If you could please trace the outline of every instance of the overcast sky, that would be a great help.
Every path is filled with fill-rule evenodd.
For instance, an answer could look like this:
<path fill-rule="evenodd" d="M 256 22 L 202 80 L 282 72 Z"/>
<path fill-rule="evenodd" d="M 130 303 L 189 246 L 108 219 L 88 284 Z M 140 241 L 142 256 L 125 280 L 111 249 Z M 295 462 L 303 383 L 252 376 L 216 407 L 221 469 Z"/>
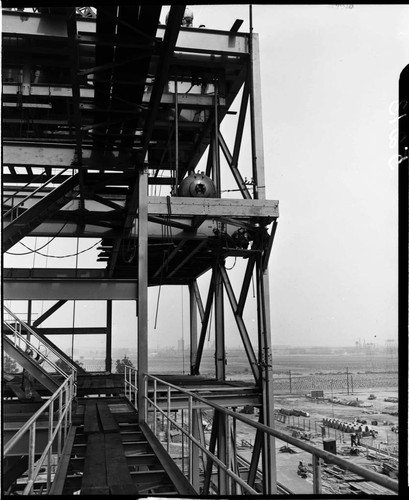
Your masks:
<path fill-rule="evenodd" d="M 253 9 L 253 31 L 259 33 L 262 89 L 264 144 L 267 198 L 280 200 L 280 218 L 269 266 L 272 332 L 272 344 L 309 345 L 350 345 L 359 340 L 384 345 L 387 339 L 397 339 L 398 265 L 397 212 L 398 178 L 396 157 L 398 81 L 400 72 L 409 62 L 409 5 L 255 5 Z M 162 288 L 156 329 L 154 329 L 157 289 L 150 292 L 150 347 L 175 344 L 182 335 L 181 313 L 183 307 L 186 318 L 183 329 L 186 342 L 188 334 L 188 298 L 186 290 L 182 304 L 182 289 L 174 287 L 171 291 Z M 216 6 L 193 5 L 194 26 L 229 30 L 236 18 L 245 20 L 240 32 L 249 30 L 249 7 L 245 5 Z M 114 343 L 123 345 L 135 341 L 135 303 L 114 305 Z M 98 307 L 78 303 L 77 314 L 82 315 L 81 323 L 86 323 Z M 227 327 L 227 344 L 239 344 L 237 332 Z M 248 317 L 250 334 L 254 333 L 255 323 L 250 312 Z M 250 151 L 243 151 L 241 161 L 250 160 Z M 49 260 L 48 267 L 68 264 Z M 169 8 L 164 8 L 161 17 L 163 24 Z M 44 265 L 37 255 L 36 266 Z M 23 251 L 16 245 L 12 251 Z M 84 241 L 82 249 L 91 243 Z"/>

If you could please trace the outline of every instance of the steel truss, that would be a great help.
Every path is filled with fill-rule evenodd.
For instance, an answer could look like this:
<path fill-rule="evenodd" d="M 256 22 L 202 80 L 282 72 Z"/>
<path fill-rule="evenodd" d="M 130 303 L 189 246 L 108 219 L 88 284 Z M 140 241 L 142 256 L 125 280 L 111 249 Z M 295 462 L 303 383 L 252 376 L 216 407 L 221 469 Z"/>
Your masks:
<path fill-rule="evenodd" d="M 201 29 L 180 28 L 185 6 L 172 6 L 166 26 L 159 25 L 160 6 L 110 6 L 97 9 L 96 17 L 80 17 L 74 8 L 35 13 L 3 12 L 3 73 L 11 76 L 3 85 L 4 117 L 3 145 L 4 209 L 3 252 L 9 252 L 22 238 L 38 236 L 100 238 L 98 261 L 107 263 L 103 271 L 35 269 L 28 274 L 22 269 L 5 269 L 5 298 L 12 300 L 58 300 L 45 314 L 30 326 L 36 327 L 69 300 L 107 300 L 106 349 L 106 370 L 112 370 L 112 300 L 136 300 L 138 315 L 138 404 L 140 423 L 145 423 L 147 390 L 144 378 L 148 372 L 148 286 L 177 285 L 188 286 L 190 297 L 190 376 L 199 376 L 206 333 L 213 320 L 215 332 L 215 375 L 218 382 L 226 381 L 225 306 L 227 297 L 253 377 L 260 424 L 274 429 L 268 263 L 277 226 L 278 201 L 265 199 L 265 185 L 258 43 L 257 35 Z M 250 483 L 254 486 L 260 465 L 263 471 L 262 494 L 276 493 L 274 436 L 257 431 L 249 472 Z M 235 445 L 234 430 L 223 413 L 215 409 L 209 450 L 226 464 Z M 182 197 L 179 192 L 180 182 L 204 163 L 203 171 L 215 185 L 216 197 Z M 257 332 L 258 352 L 254 350 L 243 314 L 253 278 L 256 285 Z M 225 262 L 229 256 L 248 261 L 239 293 L 235 294 Z M 212 462 L 192 452 L 191 472 L 202 459 L 205 470 L 203 493 L 211 492 Z M 251 166 L 240 164 L 246 120 L 250 119 Z M 220 128 L 231 116 L 237 98 L 239 105 L 231 146 Z M 219 468 L 216 491 L 227 494 L 234 490 L 227 473 Z M 207 273 L 211 281 L 204 302 L 198 280 Z M 201 435 L 200 413 L 195 410 L 193 435 Z M 200 480 L 193 473 L 191 483 L 198 489 Z M 225 192 L 237 191 L 239 198 L 225 197 Z M 16 60 L 22 71 L 16 75 L 12 67 Z M 78 329 L 73 332 L 81 336 L 94 333 Z M 254 401 L 254 390 L 250 398 L 242 397 L 240 403 Z M 157 196 L 165 186 L 170 194 Z M 233 406 L 227 396 L 223 406 Z M 55 60 L 56 72 L 49 69 Z"/>

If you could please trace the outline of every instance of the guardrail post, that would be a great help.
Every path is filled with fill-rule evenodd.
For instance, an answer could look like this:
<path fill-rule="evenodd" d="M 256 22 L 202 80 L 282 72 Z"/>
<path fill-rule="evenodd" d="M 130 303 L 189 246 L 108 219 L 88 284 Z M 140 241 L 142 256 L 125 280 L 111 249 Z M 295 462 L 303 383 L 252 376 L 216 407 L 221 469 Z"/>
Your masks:
<path fill-rule="evenodd" d="M 28 468 L 28 482 L 33 482 L 34 478 L 34 470 L 35 456 L 36 426 L 36 422 L 33 422 L 32 426 L 30 427 L 29 434 L 29 454 L 28 461 L 29 459 Z M 31 492 L 31 487 L 30 490 Z"/>
<path fill-rule="evenodd" d="M 47 461 L 47 493 L 48 495 L 50 490 L 51 484 L 51 470 L 52 450 L 52 442 L 48 452 Z M 48 440 L 49 444 L 52 440 L 53 428 L 53 426 L 54 400 L 52 401 L 49 408 L 49 423 L 48 436 Z"/>
<path fill-rule="evenodd" d="M 64 397 L 65 401 L 64 414 L 64 425 L 63 442 L 65 442 L 66 437 L 68 433 L 68 420 L 69 400 L 69 385 L 67 385 L 64 389 Z"/>
<path fill-rule="evenodd" d="M 156 423 L 157 415 L 157 382 L 155 378 L 154 383 L 154 399 L 153 397 L 154 403 L 154 411 L 153 413 L 154 423 L 153 430 L 156 437 L 157 434 L 157 421 Z"/>
<path fill-rule="evenodd" d="M 192 423 L 193 418 L 192 417 L 192 398 L 193 397 L 189 396 L 188 401 L 188 422 L 189 436 L 188 449 L 189 479 L 189 480 L 192 485 L 193 479 L 193 442 L 191 438 L 193 434 Z"/>
<path fill-rule="evenodd" d="M 312 456 L 313 478 L 313 494 L 316 495 L 320 495 L 322 492 L 322 488 L 321 467 L 321 459 L 317 456 L 313 454 Z"/>
<path fill-rule="evenodd" d="M 168 454 L 170 450 L 170 427 L 171 407 L 171 389 L 169 385 L 167 388 L 167 450 Z"/>
<path fill-rule="evenodd" d="M 192 462 L 192 479 L 191 483 L 196 491 L 199 492 L 200 485 L 199 466 L 199 447 L 193 442 L 191 453 L 192 457 L 191 464 Z M 200 434 L 201 418 L 200 410 L 196 409 L 192 409 L 192 433 L 193 437 L 200 441 Z"/>
<path fill-rule="evenodd" d="M 59 397 L 59 402 L 58 415 L 59 425 L 58 434 L 57 447 L 57 451 L 58 459 L 61 455 L 61 433 L 62 425 L 61 427 L 62 413 L 62 393 L 60 390 Z"/>
<path fill-rule="evenodd" d="M 137 370 L 134 370 L 134 405 L 137 409 Z"/>
<path fill-rule="evenodd" d="M 144 419 L 145 423 L 148 423 L 148 414 L 147 403 L 146 399 L 148 396 L 148 378 L 146 374 L 144 376 L 144 398 L 145 398 L 143 406 L 144 412 Z"/>
<path fill-rule="evenodd" d="M 181 432 L 181 441 L 182 459 L 182 471 L 184 475 L 185 473 L 185 461 L 184 438 L 184 434 L 185 433 Z M 182 430 L 184 427 L 184 410 L 182 407 L 181 412 L 181 424 Z"/>

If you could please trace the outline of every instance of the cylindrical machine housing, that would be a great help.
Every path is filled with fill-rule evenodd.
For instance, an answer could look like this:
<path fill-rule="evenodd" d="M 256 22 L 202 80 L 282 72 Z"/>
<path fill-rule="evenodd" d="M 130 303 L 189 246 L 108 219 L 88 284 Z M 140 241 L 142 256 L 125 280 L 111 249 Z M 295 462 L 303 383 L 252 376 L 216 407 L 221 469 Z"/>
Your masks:
<path fill-rule="evenodd" d="M 179 186 L 178 195 L 182 197 L 199 197 L 212 198 L 216 196 L 216 189 L 214 184 L 211 178 L 204 174 L 204 172 L 199 173 L 190 173 L 187 177 L 183 179 Z"/>

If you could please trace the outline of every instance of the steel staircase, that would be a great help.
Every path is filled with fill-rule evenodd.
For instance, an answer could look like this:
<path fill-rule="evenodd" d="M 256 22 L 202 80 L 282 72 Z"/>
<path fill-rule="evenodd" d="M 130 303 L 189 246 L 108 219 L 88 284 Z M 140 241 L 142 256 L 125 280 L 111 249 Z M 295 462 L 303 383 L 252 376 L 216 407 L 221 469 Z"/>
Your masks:
<path fill-rule="evenodd" d="M 194 490 L 173 462 L 165 461 L 155 447 L 155 441 L 147 430 L 138 425 L 136 411 L 125 398 L 106 397 L 108 398 L 79 398 L 69 438 L 54 479 L 50 493 L 55 495 L 90 494 L 120 494 L 165 495 L 195 494 Z"/>
<path fill-rule="evenodd" d="M 74 174 L 50 191 L 45 193 L 45 189 L 55 183 L 66 170 L 62 170 L 39 187 L 35 189 L 28 195 L 15 205 L 13 204 L 3 215 L 4 224 L 2 242 L 2 251 L 6 252 L 15 244 L 24 237 L 29 235 L 31 231 L 37 227 L 49 217 L 63 207 L 79 193 L 79 174 Z M 36 196 L 40 196 L 44 194 L 38 201 L 31 204 Z M 24 206 L 28 204 L 27 208 Z"/>
<path fill-rule="evenodd" d="M 71 363 L 67 357 L 62 357 L 43 336 L 40 337 L 36 332 L 14 314 L 5 306 L 3 306 L 3 341 L 4 351 L 35 378 L 39 382 L 52 393 L 56 391 L 60 385 L 61 378 L 65 380 L 72 371 L 76 374 L 76 367 Z M 67 372 L 56 364 L 57 360 L 63 360 L 67 368 Z M 38 341 L 38 347 L 34 345 L 33 341 Z M 13 386 L 9 381 L 10 388 L 13 390 Z M 50 358 L 53 357 L 55 361 Z"/>

